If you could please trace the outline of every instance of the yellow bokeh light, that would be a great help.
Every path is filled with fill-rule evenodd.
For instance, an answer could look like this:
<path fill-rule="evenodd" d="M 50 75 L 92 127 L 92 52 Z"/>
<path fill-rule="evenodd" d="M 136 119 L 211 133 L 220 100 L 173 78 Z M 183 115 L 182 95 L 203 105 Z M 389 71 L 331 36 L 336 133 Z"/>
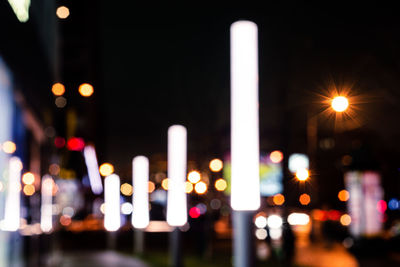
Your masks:
<path fill-rule="evenodd" d="M 192 183 L 191 183 L 187 181 L 185 183 L 185 192 L 188 194 L 192 192 L 194 188 Z"/>
<path fill-rule="evenodd" d="M 209 166 L 210 170 L 214 172 L 218 172 L 222 170 L 223 166 L 223 162 L 219 159 L 212 159 L 214 160 L 210 161 Z"/>
<path fill-rule="evenodd" d="M 168 190 L 168 184 L 169 180 L 170 179 L 166 178 L 162 180 L 161 185 L 164 190 Z"/>
<path fill-rule="evenodd" d="M 281 194 L 277 194 L 273 196 L 273 201 L 275 205 L 283 205 L 285 201 L 285 197 Z"/>
<path fill-rule="evenodd" d="M 295 175 L 296 175 L 296 178 L 300 181 L 304 181 L 308 179 L 309 177 L 309 171 L 307 169 L 303 168 L 297 171 Z"/>
<path fill-rule="evenodd" d="M 299 198 L 299 202 L 303 205 L 308 205 L 310 203 L 311 199 L 309 195 L 304 193 L 305 194 L 302 194 Z"/>
<path fill-rule="evenodd" d="M 189 171 L 188 178 L 189 182 L 193 183 L 194 184 L 198 183 L 200 181 L 201 177 L 200 173 L 197 171 L 191 171 L 190 173 Z"/>
<path fill-rule="evenodd" d="M 101 165 L 100 164 L 99 171 L 102 176 L 107 176 L 112 174 L 113 172 L 114 174 L 114 168 L 112 164 L 108 163 L 105 163 Z"/>
<path fill-rule="evenodd" d="M 155 186 L 154 182 L 150 181 L 148 183 L 148 192 L 151 193 L 155 190 Z"/>
<path fill-rule="evenodd" d="M 223 179 L 221 178 L 215 181 L 215 186 L 216 190 L 220 191 L 224 191 L 227 187 L 227 182 Z"/>
<path fill-rule="evenodd" d="M 349 198 L 349 192 L 346 190 L 342 190 L 338 193 L 338 197 L 340 201 L 346 202 Z"/>
<path fill-rule="evenodd" d="M 105 203 L 102 203 L 100 206 L 100 210 L 103 215 L 105 212 Z"/>
<path fill-rule="evenodd" d="M 347 226 L 351 224 L 351 219 L 350 215 L 347 214 L 343 214 L 340 218 L 340 222 L 343 226 Z"/>
<path fill-rule="evenodd" d="M 59 83 L 55 83 L 54 85 L 53 83 L 52 89 L 52 93 L 56 96 L 62 96 L 65 92 L 65 86 L 63 84 Z"/>
<path fill-rule="evenodd" d="M 7 141 L 3 143 L 2 148 L 5 153 L 10 154 L 14 153 L 16 150 L 16 144 L 13 142 L 11 141 Z"/>
<path fill-rule="evenodd" d="M 274 163 L 280 163 L 283 159 L 283 153 L 280 151 L 276 150 L 276 151 L 271 152 L 270 156 L 270 160 Z"/>
<path fill-rule="evenodd" d="M 201 181 L 195 184 L 195 188 L 194 189 L 197 194 L 202 194 L 206 193 L 206 192 L 208 188 L 207 189 L 207 184 L 205 182 Z"/>
<path fill-rule="evenodd" d="M 86 83 L 79 85 L 79 92 L 82 96 L 86 97 L 90 97 L 93 94 L 94 90 L 92 85 L 87 83 Z"/>
<path fill-rule="evenodd" d="M 125 183 L 121 185 L 120 188 L 121 193 L 126 196 L 131 196 L 133 192 L 133 188 L 132 185 L 128 184 L 129 183 Z"/>
<path fill-rule="evenodd" d="M 26 184 L 23 188 L 23 193 L 28 196 L 30 196 L 34 194 L 35 192 L 35 187 L 31 184 Z"/>
<path fill-rule="evenodd" d="M 337 112 L 342 112 L 346 110 L 348 108 L 349 104 L 348 99 L 346 97 L 342 96 L 338 96 L 334 98 L 331 103 L 332 108 Z"/>
<path fill-rule="evenodd" d="M 57 17 L 61 19 L 66 19 L 70 14 L 70 12 L 68 8 L 64 6 L 61 6 L 57 8 L 56 13 Z"/>
<path fill-rule="evenodd" d="M 26 172 L 28 173 L 24 173 L 22 177 L 22 182 L 27 185 L 30 185 L 34 183 L 35 179 L 34 174 L 30 172 Z"/>

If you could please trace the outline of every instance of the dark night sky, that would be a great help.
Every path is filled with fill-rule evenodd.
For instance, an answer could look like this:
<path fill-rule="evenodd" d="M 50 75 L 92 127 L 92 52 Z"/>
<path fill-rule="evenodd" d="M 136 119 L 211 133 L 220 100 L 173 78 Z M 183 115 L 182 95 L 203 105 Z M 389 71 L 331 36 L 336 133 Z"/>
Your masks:
<path fill-rule="evenodd" d="M 164 8 L 142 8 L 126 0 L 123 5 L 105 1 L 59 1 L 70 8 L 71 14 L 67 20 L 59 20 L 60 80 L 66 85 L 67 109 L 57 109 L 49 89 L 53 81 L 45 82 L 50 70 L 45 68 L 44 52 L 39 50 L 40 42 L 34 35 L 34 20 L 21 25 L 5 3 L 0 22 L 9 23 L 1 37 L 0 47 L 5 59 L 26 88 L 26 95 L 36 110 L 49 105 L 55 113 L 56 129 L 62 134 L 65 129 L 65 112 L 70 108 L 76 108 L 79 117 L 77 135 L 96 142 L 100 162 L 110 161 L 124 180 L 130 177 L 132 158 L 139 154 L 150 156 L 167 152 L 167 130 L 170 125 L 180 123 L 188 127 L 189 159 L 202 161 L 229 151 L 230 128 L 229 27 L 235 20 L 246 19 L 254 21 L 259 26 L 259 64 L 260 144 L 262 152 L 281 149 L 287 153 L 307 151 L 307 113 L 318 116 L 318 139 L 334 138 L 337 142 L 333 150 L 318 150 L 319 169 L 315 180 L 325 184 L 320 193 L 327 198 L 336 199 L 335 193 L 343 187 L 343 170 L 340 161 L 344 154 L 358 155 L 360 166 L 377 166 L 384 173 L 387 192 L 400 188 L 397 158 L 400 151 L 400 128 L 398 124 L 400 112 L 400 51 L 400 21 L 396 7 L 382 4 L 341 4 L 334 2 L 313 4 L 305 1 L 270 3 L 263 7 L 246 4 L 229 8 L 176 8 L 171 5 Z M 344 123 L 323 111 L 328 107 L 323 101 L 334 87 L 350 93 L 352 103 L 350 115 Z M 96 93 L 90 99 L 82 99 L 75 90 L 81 82 L 92 82 Z M 357 151 L 354 144 L 366 144 Z M 25 63 L 25 56 L 31 55 L 30 60 Z"/>
<path fill-rule="evenodd" d="M 105 138 L 105 149 L 109 161 L 117 160 L 121 166 L 128 166 L 133 155 L 166 152 L 166 132 L 169 125 L 180 122 L 188 127 L 189 151 L 192 155 L 217 155 L 229 149 L 229 25 L 239 19 L 249 19 L 257 23 L 259 28 L 260 102 L 260 126 L 261 148 L 267 151 L 285 146 L 292 150 L 306 151 L 306 109 L 318 113 L 323 107 L 319 94 L 326 91 L 334 84 L 338 87 L 350 88 L 357 102 L 352 119 L 359 124 L 358 130 L 372 132 L 387 143 L 399 136 L 397 126 L 398 103 L 399 39 L 398 35 L 399 23 L 395 10 L 390 7 L 372 6 L 320 6 L 305 4 L 275 4 L 265 8 L 199 9 L 180 10 L 171 8 L 161 9 L 145 9 L 130 5 L 123 7 L 104 1 L 98 13 L 98 47 L 101 69 L 98 74 L 98 82 L 102 89 L 102 113 L 105 117 L 101 125 L 101 131 Z M 320 116 L 321 134 L 329 134 L 335 121 Z"/>

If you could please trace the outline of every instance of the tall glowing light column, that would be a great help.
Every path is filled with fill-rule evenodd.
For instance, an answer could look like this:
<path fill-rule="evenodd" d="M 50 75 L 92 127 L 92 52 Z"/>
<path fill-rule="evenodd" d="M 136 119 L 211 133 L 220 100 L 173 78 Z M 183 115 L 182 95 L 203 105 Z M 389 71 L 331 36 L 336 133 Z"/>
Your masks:
<path fill-rule="evenodd" d="M 112 175 L 107 176 L 104 181 L 105 185 L 104 192 L 105 205 L 104 222 L 104 226 L 107 231 L 117 231 L 120 227 L 121 222 L 120 217 L 120 180 L 119 176 L 115 174 L 110 174 Z"/>
<path fill-rule="evenodd" d="M 258 47 L 257 26 L 253 22 L 247 21 L 239 21 L 232 24 L 231 29 L 231 162 L 232 166 L 231 175 L 231 205 L 234 210 L 256 210 L 260 207 L 259 162 L 259 137 L 258 104 Z"/>
<path fill-rule="evenodd" d="M 142 229 L 148 226 L 149 222 L 149 216 L 148 193 L 149 169 L 149 162 L 147 158 L 143 156 L 138 156 L 133 159 L 133 187 L 135 191 L 133 195 L 133 208 L 132 221 L 132 225 L 136 228 Z"/>
<path fill-rule="evenodd" d="M 52 207 L 52 194 L 53 190 L 54 182 L 51 176 L 49 175 L 44 175 L 42 179 L 41 192 L 41 216 L 40 225 L 43 232 L 49 232 L 52 230 L 53 226 L 52 216 L 53 212 Z"/>
<path fill-rule="evenodd" d="M 168 128 L 168 186 L 167 219 L 168 224 L 176 227 L 170 236 L 170 255 L 171 265 L 175 267 L 181 267 L 182 265 L 180 229 L 177 227 L 185 225 L 187 221 L 187 208 L 185 187 L 186 175 L 187 153 L 187 132 L 185 127 L 180 125 L 174 125 Z"/>
<path fill-rule="evenodd" d="M 170 226 L 183 226 L 187 221 L 187 208 L 185 187 L 186 175 L 187 134 L 186 127 L 179 125 L 174 125 L 168 128 L 168 191 L 167 214 L 167 221 Z"/>
<path fill-rule="evenodd" d="M 8 185 L 7 194 L 5 202 L 5 210 L 4 219 L 1 226 L 1 229 L 7 231 L 17 231 L 20 225 L 20 200 L 21 182 L 20 184 L 21 177 L 22 163 L 18 157 L 13 157 L 9 159 Z"/>
<path fill-rule="evenodd" d="M 230 31 L 231 57 L 231 175 L 231 206 L 233 210 L 234 242 L 233 246 L 234 262 L 234 266 L 239 267 L 244 267 L 253 266 L 254 262 L 252 250 L 252 233 L 251 229 L 253 212 L 259 208 L 260 204 L 259 165 L 259 137 L 258 100 L 258 40 L 257 25 L 249 21 L 237 21 L 231 25 Z"/>

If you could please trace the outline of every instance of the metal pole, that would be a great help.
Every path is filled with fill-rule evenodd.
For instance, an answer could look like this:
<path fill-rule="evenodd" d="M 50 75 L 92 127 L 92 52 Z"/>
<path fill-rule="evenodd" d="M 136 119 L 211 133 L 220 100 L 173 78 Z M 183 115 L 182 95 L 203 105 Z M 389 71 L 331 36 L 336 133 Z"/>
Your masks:
<path fill-rule="evenodd" d="M 170 234 L 170 254 L 171 266 L 174 267 L 183 267 L 182 257 L 181 248 L 181 232 L 178 227 L 175 227 L 173 231 Z"/>
<path fill-rule="evenodd" d="M 233 211 L 233 232 L 234 244 L 233 248 L 234 262 L 234 267 L 247 267 L 254 266 L 254 256 L 252 227 L 252 223 L 253 211 Z"/>
<path fill-rule="evenodd" d="M 116 250 L 117 236 L 117 232 L 115 231 L 110 231 L 105 233 L 107 233 L 107 248 L 110 250 Z"/>
<path fill-rule="evenodd" d="M 144 251 L 144 236 L 145 234 L 143 230 L 134 228 L 134 253 L 137 255 L 142 255 Z"/>

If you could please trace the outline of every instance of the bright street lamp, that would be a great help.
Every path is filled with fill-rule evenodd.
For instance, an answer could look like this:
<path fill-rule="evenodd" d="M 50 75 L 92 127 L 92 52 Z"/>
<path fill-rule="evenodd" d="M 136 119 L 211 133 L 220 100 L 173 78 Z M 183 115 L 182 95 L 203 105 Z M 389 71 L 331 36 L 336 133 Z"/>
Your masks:
<path fill-rule="evenodd" d="M 343 96 L 336 96 L 338 97 L 334 97 L 331 103 L 331 107 L 337 112 L 341 112 L 345 111 L 348 107 L 349 106 L 349 102 L 347 98 Z"/>

